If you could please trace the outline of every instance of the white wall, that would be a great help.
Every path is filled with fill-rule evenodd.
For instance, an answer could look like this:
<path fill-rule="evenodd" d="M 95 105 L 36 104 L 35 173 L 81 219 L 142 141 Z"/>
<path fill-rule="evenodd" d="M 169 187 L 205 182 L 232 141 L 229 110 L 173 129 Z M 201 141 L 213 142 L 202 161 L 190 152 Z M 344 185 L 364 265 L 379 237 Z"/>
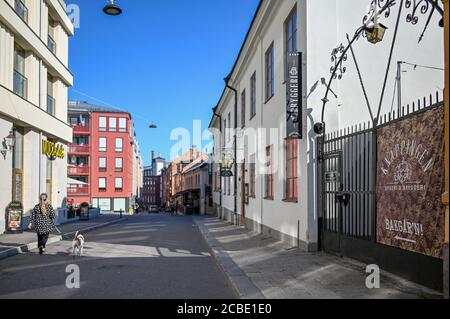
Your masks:
<path fill-rule="evenodd" d="M 12 184 L 12 156 L 11 152 L 8 152 L 5 159 L 0 153 L 0 176 L 2 176 L 2 181 L 0 184 L 0 194 L 11 194 Z M 0 196 L 0 233 L 3 233 L 5 226 L 5 214 L 7 206 L 10 204 L 12 196 Z M 12 123 L 0 116 L 0 149 L 3 149 L 5 145 L 3 145 L 3 138 L 9 135 L 12 128 Z M 11 182 L 4 182 L 9 181 Z"/>

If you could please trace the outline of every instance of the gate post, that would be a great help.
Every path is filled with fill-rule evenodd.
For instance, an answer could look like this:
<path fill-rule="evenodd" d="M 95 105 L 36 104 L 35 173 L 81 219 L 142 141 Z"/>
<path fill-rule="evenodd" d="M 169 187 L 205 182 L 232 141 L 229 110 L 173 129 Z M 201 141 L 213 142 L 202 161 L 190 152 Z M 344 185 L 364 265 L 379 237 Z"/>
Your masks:
<path fill-rule="evenodd" d="M 372 177 L 373 175 L 372 182 L 372 193 L 373 191 L 372 200 L 372 210 L 373 208 L 372 217 L 372 241 L 376 244 L 377 238 L 377 201 L 376 194 L 377 188 L 376 190 L 377 182 L 377 155 L 378 150 L 377 145 L 377 126 L 378 120 L 377 118 L 373 120 L 372 131 Z"/>
<path fill-rule="evenodd" d="M 444 293 L 444 297 L 448 299 L 449 297 L 448 289 L 449 281 L 449 145 L 449 91 L 450 87 L 449 78 L 449 39 L 448 41 L 449 33 L 449 0 L 443 0 L 444 8 L 444 24 L 445 32 L 444 30 L 445 53 L 445 94 L 444 98 L 445 126 L 445 181 L 445 193 L 443 196 L 443 202 L 446 207 L 445 220 L 445 231 L 444 254 Z"/>
<path fill-rule="evenodd" d="M 316 167 L 317 173 L 317 186 L 316 184 L 317 192 L 317 198 L 318 224 L 318 250 L 322 250 L 322 240 L 324 224 L 323 197 L 324 192 L 323 171 L 323 166 L 324 144 L 324 140 L 325 136 L 323 135 L 321 136 L 317 136 L 316 141 L 316 154 L 317 162 L 316 160 L 317 169 Z"/>

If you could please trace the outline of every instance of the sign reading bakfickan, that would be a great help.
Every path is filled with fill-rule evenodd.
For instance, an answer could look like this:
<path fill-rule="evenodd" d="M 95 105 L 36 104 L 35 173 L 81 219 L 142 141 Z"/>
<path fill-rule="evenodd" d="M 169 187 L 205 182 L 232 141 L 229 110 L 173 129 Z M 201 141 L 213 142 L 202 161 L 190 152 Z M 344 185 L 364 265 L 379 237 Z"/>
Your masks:
<path fill-rule="evenodd" d="M 46 156 L 51 159 L 60 158 L 60 159 L 64 159 L 65 155 L 64 150 L 64 145 L 55 143 L 47 140 L 43 140 L 42 143 L 42 153 Z"/>
<path fill-rule="evenodd" d="M 302 104 L 302 53 L 290 52 L 287 56 L 287 81 L 286 85 L 287 93 L 287 121 L 286 126 L 288 138 L 296 138 L 300 139 L 303 138 Z"/>
<path fill-rule="evenodd" d="M 444 235 L 444 207 L 441 202 L 441 195 L 444 189 L 443 153 L 444 149 L 444 135 L 443 108 L 441 107 L 389 125 L 380 129 L 378 133 L 377 194 L 377 239 L 379 243 L 400 248 L 438 258 L 442 258 L 442 246 Z"/>

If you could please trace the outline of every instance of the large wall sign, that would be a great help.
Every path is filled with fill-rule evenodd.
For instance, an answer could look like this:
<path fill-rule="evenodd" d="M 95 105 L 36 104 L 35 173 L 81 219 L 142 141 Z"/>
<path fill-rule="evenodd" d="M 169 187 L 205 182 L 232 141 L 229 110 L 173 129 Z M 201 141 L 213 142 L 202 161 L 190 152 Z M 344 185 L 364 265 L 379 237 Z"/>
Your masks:
<path fill-rule="evenodd" d="M 442 258 L 442 247 L 445 223 L 444 217 L 445 209 L 441 202 L 441 196 L 444 191 L 444 123 L 443 108 L 440 107 L 408 118 L 379 129 L 378 135 L 377 184 L 377 239 L 379 243 L 400 248 L 438 258 Z"/>
<path fill-rule="evenodd" d="M 287 93 L 287 121 L 286 126 L 288 138 L 295 138 L 302 139 L 303 137 L 302 101 L 302 54 L 297 52 L 291 52 L 287 54 L 287 81 L 286 85 Z"/>
<path fill-rule="evenodd" d="M 47 156 L 48 158 L 53 159 L 57 158 L 64 159 L 65 155 L 64 150 L 64 145 L 55 143 L 47 140 L 43 140 L 42 143 L 42 150 L 43 154 Z"/>

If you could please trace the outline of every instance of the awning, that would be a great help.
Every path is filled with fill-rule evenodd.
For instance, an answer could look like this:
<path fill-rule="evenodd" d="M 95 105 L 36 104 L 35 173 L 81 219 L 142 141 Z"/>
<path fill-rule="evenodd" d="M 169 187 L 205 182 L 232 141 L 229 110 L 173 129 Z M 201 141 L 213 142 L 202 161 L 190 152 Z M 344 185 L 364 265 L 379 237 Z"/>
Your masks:
<path fill-rule="evenodd" d="M 87 183 L 80 181 L 70 178 L 67 179 L 67 184 L 70 185 L 88 185 Z"/>

